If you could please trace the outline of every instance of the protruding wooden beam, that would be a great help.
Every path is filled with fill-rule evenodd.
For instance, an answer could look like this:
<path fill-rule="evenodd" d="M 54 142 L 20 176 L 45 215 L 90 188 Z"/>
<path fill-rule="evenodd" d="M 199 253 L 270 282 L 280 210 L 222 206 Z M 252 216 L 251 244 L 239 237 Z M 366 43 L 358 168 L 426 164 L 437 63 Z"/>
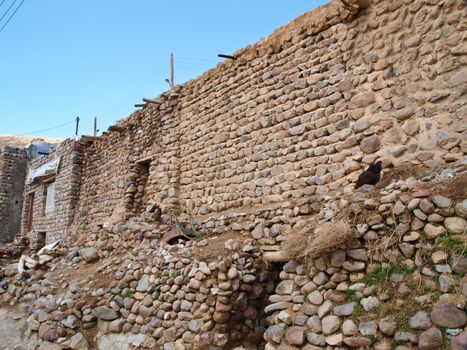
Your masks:
<path fill-rule="evenodd" d="M 234 60 L 238 59 L 235 56 L 222 54 L 218 54 L 218 57 L 223 58 Z"/>
<path fill-rule="evenodd" d="M 265 261 L 270 262 L 284 262 L 289 260 L 292 258 L 285 253 L 287 252 L 281 251 L 277 251 L 279 252 L 264 252 L 262 256 Z"/>
<path fill-rule="evenodd" d="M 108 130 L 111 131 L 121 132 L 125 130 L 126 129 L 118 125 L 113 125 L 109 127 Z"/>
<path fill-rule="evenodd" d="M 161 99 L 155 99 L 143 98 L 142 100 L 147 103 L 162 104 L 164 101 Z"/>
<path fill-rule="evenodd" d="M 148 163 L 152 161 L 152 160 L 156 158 L 156 155 L 152 155 L 142 158 L 139 159 L 135 161 L 135 163 L 140 164 Z"/>
<path fill-rule="evenodd" d="M 142 107 L 144 108 L 146 105 L 146 103 L 141 103 L 143 104 L 137 104 L 133 105 L 137 108 Z"/>

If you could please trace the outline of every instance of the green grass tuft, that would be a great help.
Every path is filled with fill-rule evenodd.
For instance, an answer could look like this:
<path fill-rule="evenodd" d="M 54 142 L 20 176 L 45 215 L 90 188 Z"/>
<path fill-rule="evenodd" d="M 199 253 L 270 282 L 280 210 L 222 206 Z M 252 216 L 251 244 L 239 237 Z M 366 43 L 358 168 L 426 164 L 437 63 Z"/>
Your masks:
<path fill-rule="evenodd" d="M 353 320 L 361 316 L 365 313 L 365 311 L 362 305 L 358 302 L 355 306 L 352 315 Z"/>
<path fill-rule="evenodd" d="M 358 301 L 359 299 L 359 298 L 356 291 L 351 289 L 347 289 L 345 293 L 348 300 L 354 301 Z"/>
<path fill-rule="evenodd" d="M 121 235 L 122 234 L 128 229 L 127 227 L 123 226 L 119 227 L 117 230 L 117 234 Z"/>
<path fill-rule="evenodd" d="M 363 282 L 367 284 L 372 284 L 370 285 L 378 286 L 388 279 L 391 274 L 395 272 L 401 273 L 407 276 L 413 272 L 408 266 L 404 265 L 391 265 L 387 267 L 378 266 L 374 271 L 369 273 L 364 277 Z"/>
<path fill-rule="evenodd" d="M 435 244 L 444 246 L 445 249 L 449 255 L 456 254 L 460 255 L 464 255 L 466 252 L 466 247 L 461 239 L 458 238 L 454 236 L 451 232 L 447 231 L 445 233 L 439 236 L 435 239 Z"/>
<path fill-rule="evenodd" d="M 126 297 L 130 298 L 134 296 L 135 292 L 129 289 L 124 293 L 124 297 Z"/>

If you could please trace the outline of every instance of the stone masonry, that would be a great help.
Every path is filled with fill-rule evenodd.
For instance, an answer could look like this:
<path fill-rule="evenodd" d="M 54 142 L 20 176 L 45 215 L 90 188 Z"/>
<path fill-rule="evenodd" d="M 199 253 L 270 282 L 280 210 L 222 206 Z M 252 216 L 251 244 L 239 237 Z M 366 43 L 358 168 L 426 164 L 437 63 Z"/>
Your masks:
<path fill-rule="evenodd" d="M 26 184 L 24 194 L 24 203 L 21 222 L 22 230 L 24 234 L 28 233 L 30 237 L 31 247 L 36 248 L 44 244 L 58 240 L 66 236 L 67 229 L 71 224 L 75 215 L 77 202 L 79 198 L 79 194 L 82 166 L 82 157 L 83 147 L 79 142 L 71 140 L 65 140 L 58 148 L 48 155 L 32 161 L 28 165 L 28 169 L 34 169 L 56 158 L 57 156 L 61 156 L 60 165 L 57 174 L 42 178 L 36 179 L 32 184 Z M 55 182 L 55 208 L 52 213 L 45 214 L 45 207 L 47 186 Z M 31 203 L 33 203 L 33 207 L 31 210 Z"/>
<path fill-rule="evenodd" d="M 22 204 L 22 197 L 27 160 L 26 153 L 23 149 L 7 146 L 0 149 L 0 243 L 12 241 L 16 234 L 20 233 L 21 210 Z"/>
<path fill-rule="evenodd" d="M 101 137 L 83 137 L 82 142 L 67 141 L 54 153 L 31 164 L 34 169 L 60 155 L 63 159 L 57 174 L 27 185 L 25 199 L 35 192 L 31 237 L 34 245 L 68 236 L 56 247 L 22 257 L 20 262 L 6 265 L 0 285 L 0 302 L 17 305 L 28 314 L 26 336 L 37 340 L 38 349 L 95 349 L 122 348 L 180 350 L 230 349 L 303 350 L 370 348 L 378 350 L 437 349 L 450 347 L 455 350 L 467 348 L 467 328 L 466 183 L 467 93 L 465 0 L 334 0 L 300 17 L 254 45 L 234 53 L 237 59 L 224 62 L 200 77 L 150 100 L 145 107 L 112 127 Z M 375 186 L 354 187 L 358 175 L 377 160 L 383 161 L 382 180 Z M 54 216 L 43 215 L 46 189 L 51 180 L 56 183 Z M 23 209 L 23 230 L 29 230 L 28 204 Z"/>
<path fill-rule="evenodd" d="M 465 68 L 465 3 L 459 0 L 435 1 L 373 1 L 367 9 L 334 0 L 286 25 L 258 43 L 235 53 L 237 60 L 224 62 L 200 77 L 167 92 L 114 127 L 87 147 L 80 204 L 80 223 L 92 224 L 104 220 L 113 214 L 121 217 L 136 214 L 150 204 L 158 204 L 164 214 L 173 211 L 218 234 L 230 228 L 234 220 L 238 229 L 253 230 L 258 224 L 263 226 L 254 234 L 273 250 L 278 248 L 272 235 L 279 235 L 303 215 L 313 212 L 317 204 L 333 191 L 351 192 L 358 173 L 377 159 L 385 159 L 384 166 L 407 164 L 433 168 L 461 159 L 465 152 L 467 72 Z"/>

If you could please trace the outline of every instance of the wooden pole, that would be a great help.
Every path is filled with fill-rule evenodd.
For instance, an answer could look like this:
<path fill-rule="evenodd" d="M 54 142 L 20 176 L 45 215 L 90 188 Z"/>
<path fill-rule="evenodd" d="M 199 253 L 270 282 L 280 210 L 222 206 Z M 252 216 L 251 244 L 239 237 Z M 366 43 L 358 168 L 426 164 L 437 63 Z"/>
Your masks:
<path fill-rule="evenodd" d="M 172 89 L 174 86 L 174 60 L 173 53 L 171 53 L 170 56 L 170 85 Z"/>
<path fill-rule="evenodd" d="M 75 136 L 78 136 L 78 132 L 80 119 L 78 115 L 76 118 L 76 123 Z"/>
<path fill-rule="evenodd" d="M 95 115 L 94 119 L 93 134 L 93 136 L 96 136 L 97 132 L 97 118 Z"/>

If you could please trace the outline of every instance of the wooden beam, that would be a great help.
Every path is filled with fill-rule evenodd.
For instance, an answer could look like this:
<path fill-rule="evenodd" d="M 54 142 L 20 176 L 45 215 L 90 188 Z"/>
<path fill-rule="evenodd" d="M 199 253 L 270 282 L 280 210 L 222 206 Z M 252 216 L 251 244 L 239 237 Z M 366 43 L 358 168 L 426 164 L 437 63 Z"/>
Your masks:
<path fill-rule="evenodd" d="M 136 104 L 134 105 L 136 108 L 143 107 L 143 108 L 146 107 L 146 103 L 141 103 L 143 104 Z"/>
<path fill-rule="evenodd" d="M 143 98 L 142 100 L 147 103 L 162 104 L 164 101 L 161 99 L 155 99 Z"/>
<path fill-rule="evenodd" d="M 113 125 L 109 127 L 108 130 L 110 131 L 114 131 L 121 132 L 125 130 L 126 129 L 118 125 Z"/>
<path fill-rule="evenodd" d="M 137 160 L 134 162 L 138 164 L 147 163 L 151 161 L 156 158 L 156 155 L 151 155 Z"/>
<path fill-rule="evenodd" d="M 84 135 L 81 137 L 82 141 L 87 142 L 92 142 L 100 139 L 100 137 L 96 136 L 86 135 Z"/>
<path fill-rule="evenodd" d="M 265 261 L 272 262 L 283 262 L 287 261 L 291 259 L 291 257 L 283 251 L 278 251 L 280 252 L 264 252 L 262 256 Z"/>

